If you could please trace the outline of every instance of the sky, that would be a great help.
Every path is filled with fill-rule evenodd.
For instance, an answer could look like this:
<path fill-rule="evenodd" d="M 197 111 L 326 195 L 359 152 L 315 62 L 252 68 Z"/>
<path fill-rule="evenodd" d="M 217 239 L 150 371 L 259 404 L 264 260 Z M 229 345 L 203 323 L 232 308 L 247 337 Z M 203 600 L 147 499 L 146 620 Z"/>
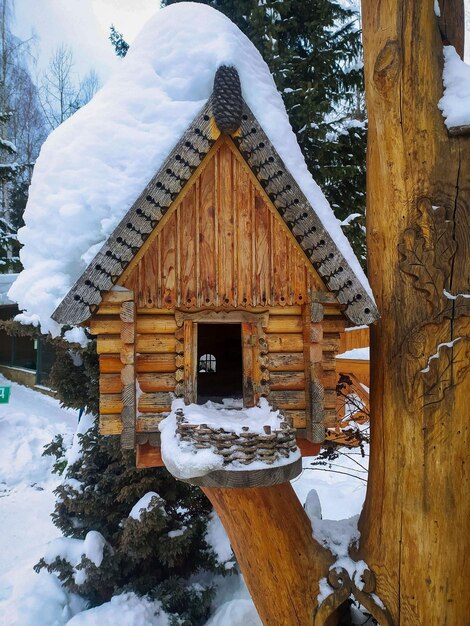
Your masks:
<path fill-rule="evenodd" d="M 64 42 L 72 48 L 74 54 L 75 70 L 78 76 L 83 78 L 91 68 L 95 68 L 102 80 L 106 79 L 119 62 L 108 39 L 110 25 L 114 24 L 118 31 L 122 32 L 126 40 L 131 43 L 147 20 L 159 7 L 159 0 L 14 0 L 15 16 L 12 31 L 23 40 L 32 38 L 32 51 L 37 60 L 32 72 L 39 74 L 45 69 L 52 54 Z"/>
<path fill-rule="evenodd" d="M 108 33 L 110 23 L 113 23 L 117 29 L 124 34 L 126 41 L 131 42 L 147 20 L 159 7 L 159 0 L 91 0 L 92 8 L 101 27 Z"/>

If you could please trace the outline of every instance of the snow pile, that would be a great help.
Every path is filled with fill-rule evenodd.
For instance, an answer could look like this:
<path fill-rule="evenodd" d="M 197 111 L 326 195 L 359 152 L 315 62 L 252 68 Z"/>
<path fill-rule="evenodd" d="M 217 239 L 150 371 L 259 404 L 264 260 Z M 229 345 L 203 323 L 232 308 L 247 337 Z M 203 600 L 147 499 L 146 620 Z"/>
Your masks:
<path fill-rule="evenodd" d="M 232 560 L 234 557 L 230 542 L 225 530 L 219 517 L 214 510 L 211 514 L 207 528 L 205 538 L 207 543 L 211 546 L 215 553 L 218 564 L 225 564 L 226 569 L 230 569 L 235 565 L 235 561 Z"/>
<path fill-rule="evenodd" d="M 224 465 L 224 458 L 216 453 L 210 448 L 196 449 L 191 442 L 182 441 L 176 432 L 177 422 L 176 410 L 183 409 L 186 422 L 193 424 L 205 424 L 210 427 L 220 429 L 238 434 L 242 433 L 244 427 L 249 427 L 250 432 L 258 434 L 265 434 L 264 426 L 270 426 L 273 431 L 279 429 L 284 419 L 279 416 L 279 412 L 272 409 L 266 399 L 261 398 L 258 406 L 239 410 L 226 408 L 222 405 L 211 402 L 201 405 L 191 404 L 186 406 L 183 399 L 173 400 L 171 413 L 158 425 L 161 432 L 161 452 L 166 467 L 176 478 L 185 479 L 206 475 L 210 472 L 223 469 Z M 254 461 L 248 465 L 234 461 L 230 463 L 230 471 L 247 470 L 256 470 L 277 467 L 292 463 L 301 457 L 298 449 L 286 458 L 280 458 L 272 464 L 268 465 L 261 461 Z"/>
<path fill-rule="evenodd" d="M 123 216 L 164 161 L 212 92 L 214 75 L 218 67 L 224 64 L 236 66 L 240 76 L 243 96 L 302 189 L 364 287 L 370 293 L 368 282 L 325 197 L 309 173 L 289 122 L 281 96 L 277 91 L 269 69 L 254 46 L 230 20 L 212 8 L 198 3 L 177 3 L 160 10 L 149 20 L 115 73 L 90 102 L 53 132 L 43 146 L 35 167 L 27 207 L 24 215 L 25 225 L 19 232 L 23 270 L 8 294 L 25 312 L 22 319 L 40 323 L 44 332 L 58 333 L 59 328 L 49 317 Z"/>
<path fill-rule="evenodd" d="M 157 506 L 159 506 L 163 501 L 161 497 L 156 492 L 150 491 L 143 496 L 133 507 L 130 513 L 129 512 L 129 517 L 134 519 L 140 522 L 142 512 L 146 511 L 150 511 Z"/>
<path fill-rule="evenodd" d="M 30 558 L 30 562 L 12 570 L 9 577 L 2 578 L 2 592 L 0 596 L 0 623 L 4 626 L 65 626 L 74 615 L 86 608 L 86 603 L 80 596 L 67 592 L 62 586 L 57 577 L 44 571 L 36 574 L 33 569 L 34 560 Z M 30 524 L 30 534 L 38 532 L 37 525 Z M 48 515 L 44 511 L 44 519 L 48 520 Z"/>
<path fill-rule="evenodd" d="M 95 417 L 91 414 L 83 414 L 78 424 L 72 440 L 72 445 L 66 450 L 66 460 L 69 466 L 80 460 L 82 456 L 81 442 L 81 438 L 86 432 L 92 428 L 95 420 Z"/>
<path fill-rule="evenodd" d="M 347 557 L 349 546 L 358 542 L 360 535 L 357 526 L 359 515 L 340 520 L 324 520 L 320 519 L 314 515 L 310 517 L 314 536 L 316 540 L 329 550 L 337 557 Z M 310 511 L 306 509 L 308 515 Z"/>
<path fill-rule="evenodd" d="M 458 54 L 453 46 L 444 46 L 444 67 L 443 72 L 444 94 L 438 105 L 443 114 L 447 128 L 470 125 L 470 66 L 460 59 Z"/>
<path fill-rule="evenodd" d="M 215 610 L 211 618 L 206 622 L 205 626 L 263 626 L 244 581 L 241 575 L 232 575 L 217 578 L 217 585 L 216 594 L 213 603 Z"/>
<path fill-rule="evenodd" d="M 60 408 L 58 400 L 11 382 L 0 375 L 0 385 L 11 385 L 10 403 L 0 405 L 0 534 L 2 538 L 2 547 L 0 551 L 0 624 L 7 626 L 63 626 L 77 612 L 85 609 L 85 602 L 77 596 L 66 592 L 56 577 L 43 571 L 36 575 L 32 567 L 44 554 L 48 542 L 59 534 L 50 517 L 55 501 L 54 491 L 61 479 L 50 474 L 55 457 L 42 457 L 44 445 L 50 443 L 57 433 L 63 434 L 66 444 L 70 442 L 77 419 L 77 412 Z"/>
<path fill-rule="evenodd" d="M 304 504 L 304 508 L 310 520 L 316 519 L 321 520 L 322 518 L 322 511 L 320 499 L 316 490 L 312 488 L 307 495 L 306 500 Z"/>
<path fill-rule="evenodd" d="M 83 557 L 89 559 L 97 568 L 101 565 L 103 558 L 103 551 L 106 544 L 105 538 L 97 531 L 89 531 L 84 540 L 62 537 L 56 539 L 49 544 L 45 553 L 44 558 L 45 562 L 49 564 L 53 563 L 56 558 L 64 559 L 70 563 L 74 568 L 74 579 L 77 585 L 83 584 L 86 580 L 86 575 L 84 570 L 79 567 Z"/>
<path fill-rule="evenodd" d="M 50 443 L 57 432 L 65 433 L 70 431 L 76 425 L 77 413 L 61 409 L 57 401 L 49 396 L 41 395 L 32 390 L 12 382 L 0 375 L 0 386 L 11 386 L 10 403 L 0 405 L 0 482 L 7 488 L 19 488 L 24 485 L 39 484 L 50 479 L 51 457 L 42 457 L 44 446 Z M 39 405 L 45 414 L 38 414 L 31 408 Z"/>
<path fill-rule="evenodd" d="M 258 615 L 255 607 L 251 599 L 238 598 L 227 602 L 219 608 L 205 626 L 262 626 L 262 623 Z"/>
<path fill-rule="evenodd" d="M 345 569 L 360 590 L 363 586 L 362 575 L 365 570 L 369 568 L 363 560 L 355 561 L 349 556 L 349 548 L 359 543 L 360 533 L 357 526 L 359 519 L 359 515 L 355 515 L 349 518 L 337 520 L 322 520 L 320 502 L 316 490 L 312 490 L 307 497 L 305 508 L 311 523 L 314 538 L 337 558 L 330 568 L 336 570 Z M 318 600 L 320 602 L 333 592 L 326 579 L 321 579 Z"/>
<path fill-rule="evenodd" d="M 112 597 L 110 601 L 99 606 L 82 612 L 77 615 L 68 622 L 66 626 L 170 626 L 170 621 L 166 613 L 164 613 L 159 602 L 137 596 L 136 594 L 131 592 Z"/>

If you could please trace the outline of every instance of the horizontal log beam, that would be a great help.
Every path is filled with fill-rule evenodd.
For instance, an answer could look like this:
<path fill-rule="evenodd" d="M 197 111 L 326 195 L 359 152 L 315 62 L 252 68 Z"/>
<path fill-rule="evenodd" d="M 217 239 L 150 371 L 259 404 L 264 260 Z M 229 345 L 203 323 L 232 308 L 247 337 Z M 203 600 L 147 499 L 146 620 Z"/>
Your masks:
<path fill-rule="evenodd" d="M 271 403 L 278 408 L 284 410 L 304 410 L 306 407 L 305 391 L 271 391 L 268 398 Z"/>
<path fill-rule="evenodd" d="M 176 363 L 176 358 L 175 354 L 170 354 L 159 353 L 155 354 L 136 354 L 136 366 L 137 372 L 142 373 L 140 372 L 168 373 L 175 372 L 177 368 Z"/>
<path fill-rule="evenodd" d="M 169 412 L 171 409 L 172 398 L 170 393 L 162 392 L 157 392 L 153 393 L 144 393 L 138 397 L 138 410 L 141 412 Z"/>
<path fill-rule="evenodd" d="M 139 373 L 137 378 L 139 386 L 142 392 L 174 392 L 176 385 L 175 373 Z"/>
<path fill-rule="evenodd" d="M 177 327 L 174 315 L 146 315 L 146 316 L 137 316 L 137 332 L 141 334 L 175 334 Z"/>
<path fill-rule="evenodd" d="M 105 436 L 120 435 L 123 429 L 123 425 L 121 419 L 121 414 L 100 414 L 99 419 L 99 431 L 101 435 Z"/>
<path fill-rule="evenodd" d="M 102 354 L 99 357 L 99 365 L 100 373 L 104 374 L 111 373 L 120 373 L 122 367 L 122 363 L 118 354 L 114 355 Z"/>
<path fill-rule="evenodd" d="M 104 394 L 100 395 L 99 404 L 99 409 L 100 415 L 121 414 L 123 406 L 121 394 Z"/>
<path fill-rule="evenodd" d="M 159 425 L 166 416 L 161 413 L 149 413 L 144 415 L 139 415 L 136 420 L 136 432 L 144 433 L 147 432 L 159 432 Z"/>
<path fill-rule="evenodd" d="M 99 381 L 99 388 L 100 394 L 116 394 L 121 392 L 123 388 L 123 384 L 119 373 L 108 373 L 110 374 L 101 373 Z"/>
<path fill-rule="evenodd" d="M 277 372 L 275 371 L 287 372 L 304 371 L 305 367 L 304 354 L 299 352 L 297 353 L 271 353 L 268 354 L 268 368 L 270 372 Z"/>
<path fill-rule="evenodd" d="M 101 315 L 100 317 L 94 318 L 90 322 L 90 333 L 94 335 L 116 335 L 120 334 L 122 325 L 121 321 L 119 317 L 107 315 Z"/>
<path fill-rule="evenodd" d="M 280 390 L 305 390 L 305 372 L 271 372 L 270 377 L 270 387 L 271 391 Z"/>
<path fill-rule="evenodd" d="M 295 316 L 287 315 L 285 316 L 275 316 L 270 318 L 266 330 L 267 333 L 302 333 L 302 316 Z"/>
<path fill-rule="evenodd" d="M 266 336 L 269 352 L 303 352 L 303 339 L 302 334 L 279 334 L 277 335 L 268 335 Z"/>
<path fill-rule="evenodd" d="M 156 353 L 174 353 L 176 348 L 176 340 L 174 335 L 161 335 L 157 336 L 143 335 L 137 335 L 136 342 L 136 353 L 143 353 L 151 354 Z"/>

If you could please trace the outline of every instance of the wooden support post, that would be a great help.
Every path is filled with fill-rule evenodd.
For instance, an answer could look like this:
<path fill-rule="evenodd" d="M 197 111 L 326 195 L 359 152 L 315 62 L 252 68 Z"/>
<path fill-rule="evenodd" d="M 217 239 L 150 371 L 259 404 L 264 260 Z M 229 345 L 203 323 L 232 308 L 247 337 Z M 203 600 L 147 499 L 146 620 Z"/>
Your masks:
<path fill-rule="evenodd" d="M 469 624 L 470 608 L 468 585 L 470 574 L 470 477 L 468 466 L 470 424 L 468 402 L 470 395 L 470 316 L 469 275 L 470 137 L 449 137 L 437 104 L 442 95 L 443 42 L 432 0 L 362 0 L 366 88 L 369 128 L 367 183 L 367 226 L 370 279 L 382 318 L 371 332 L 371 455 L 369 485 L 360 527 L 361 543 L 359 554 L 376 574 L 378 595 L 390 610 L 395 626 L 433 626 Z M 462 15 L 462 0 L 446 0 L 446 16 Z M 463 19 L 457 41 L 462 41 Z"/>
<path fill-rule="evenodd" d="M 303 316 L 303 332 L 306 390 L 307 438 L 314 443 L 322 443 L 325 438 L 324 413 L 324 395 L 322 359 L 322 347 L 323 331 L 322 322 L 324 313 L 322 304 L 313 300 L 314 293 L 309 305 L 304 305 Z"/>
<path fill-rule="evenodd" d="M 135 369 L 135 304 L 133 300 L 122 301 L 120 312 L 121 334 L 120 332 L 121 348 L 120 357 L 122 365 L 120 376 L 122 409 L 121 416 L 123 427 L 121 434 L 121 446 L 125 449 L 135 449 L 136 394 Z M 129 291 L 128 298 L 133 297 Z"/>
<path fill-rule="evenodd" d="M 313 539 L 310 522 L 290 483 L 269 487 L 226 489 L 206 488 L 202 489 L 218 513 L 227 532 L 244 577 L 263 624 L 271 626 L 308 626 L 312 624 L 318 596 L 320 579 L 327 575 L 328 569 L 333 560 L 329 552 Z"/>

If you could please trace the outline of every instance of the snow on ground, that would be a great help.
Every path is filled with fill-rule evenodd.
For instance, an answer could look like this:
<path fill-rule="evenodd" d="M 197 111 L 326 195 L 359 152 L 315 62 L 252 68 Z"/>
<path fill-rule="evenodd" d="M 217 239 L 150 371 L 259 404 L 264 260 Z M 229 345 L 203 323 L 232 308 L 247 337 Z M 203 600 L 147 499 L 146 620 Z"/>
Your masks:
<path fill-rule="evenodd" d="M 35 167 L 24 217 L 25 225 L 19 232 L 19 239 L 23 245 L 20 255 L 24 269 L 9 293 L 34 324 L 40 321 L 43 331 L 57 334 L 58 326 L 49 317 L 169 154 L 211 94 L 215 72 L 223 64 L 235 66 L 239 72 L 243 96 L 316 212 L 366 290 L 371 293 L 367 279 L 324 195 L 309 173 L 291 126 L 281 97 L 266 64 L 252 43 L 231 21 L 213 8 L 201 4 L 184 2 L 171 5 L 157 12 L 148 22 L 113 75 L 93 99 L 51 133 L 43 146 Z"/>
<path fill-rule="evenodd" d="M 3 541 L 0 556 L 0 625 L 5 626 L 138 626 L 145 623 L 151 626 L 168 626 L 167 618 L 157 603 L 129 594 L 120 595 L 100 607 L 87 610 L 83 600 L 64 591 L 55 576 L 43 571 L 37 575 L 32 568 L 41 556 L 56 553 L 63 540 L 49 517 L 54 507 L 53 490 L 60 480 L 50 473 L 53 461 L 52 457 L 42 457 L 43 446 L 51 441 L 57 433 L 62 433 L 69 444 L 76 427 L 77 412 L 61 409 L 57 401 L 0 377 L 0 385 L 11 385 L 11 403 L 0 406 L 0 532 Z M 322 465 L 316 457 L 303 458 L 303 474 L 293 481 L 293 486 L 302 503 L 310 496 L 306 507 L 311 518 L 318 518 L 321 509 L 323 519 L 315 531 L 322 540 L 336 542 L 340 553 L 346 551 L 340 524 L 328 524 L 325 519 L 338 520 L 358 516 L 365 496 L 367 458 L 363 459 L 359 451 L 343 449 L 339 458 Z M 219 579 L 213 614 L 205 626 L 262 626 L 241 575 L 234 575 Z M 230 557 L 230 544 L 215 513 L 208 529 L 207 537 L 222 562 Z M 88 552 L 99 562 L 103 542 L 92 530 L 85 540 L 76 543 L 77 553 Z M 158 494 L 147 494 L 147 498 L 136 504 L 134 514 L 158 501 Z M 77 458 L 77 446 L 71 446 L 68 456 L 71 461 Z M 346 523 L 351 537 L 355 532 L 354 519 Z M 91 422 L 85 415 L 80 424 L 82 430 Z M 319 495 L 320 504 L 314 495 L 312 489 Z M 71 544 L 67 539 L 67 551 Z"/>
<path fill-rule="evenodd" d="M 50 519 L 55 497 L 52 492 L 59 482 L 58 477 L 50 473 L 54 458 L 42 457 L 43 447 L 53 439 L 56 433 L 62 433 L 69 442 L 76 427 L 77 412 L 61 409 L 58 402 L 54 399 L 9 381 L 0 375 L 0 385 L 11 386 L 10 404 L 0 404 L 0 535 L 2 539 L 2 548 L 0 552 L 0 623 L 5 626 L 61 626 L 76 612 L 83 609 L 83 601 L 64 592 L 56 578 L 44 572 L 38 575 L 32 570 L 33 566 L 45 552 L 48 542 L 61 534 Z"/>
<path fill-rule="evenodd" d="M 170 621 L 166 613 L 161 610 L 161 606 L 159 602 L 146 599 L 138 596 L 134 593 L 130 592 L 114 596 L 111 601 L 99 606 L 78 614 L 69 621 L 67 626 L 170 626 Z"/>

